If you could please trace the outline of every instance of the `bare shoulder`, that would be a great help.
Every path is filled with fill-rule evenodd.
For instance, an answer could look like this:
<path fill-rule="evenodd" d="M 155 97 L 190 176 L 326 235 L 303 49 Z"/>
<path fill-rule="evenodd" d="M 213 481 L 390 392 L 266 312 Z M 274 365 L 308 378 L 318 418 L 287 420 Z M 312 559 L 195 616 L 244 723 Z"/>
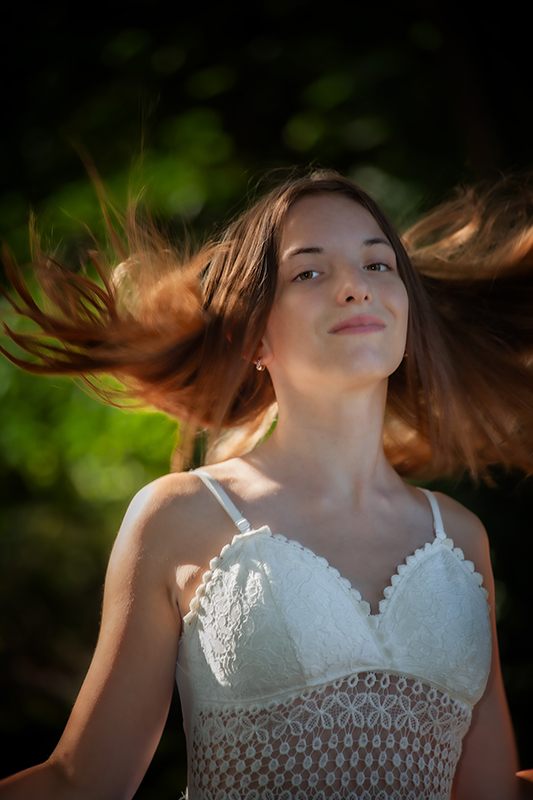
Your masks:
<path fill-rule="evenodd" d="M 484 527 L 480 519 L 472 512 L 460 503 L 451 497 L 440 492 L 434 492 L 435 496 L 438 502 L 441 511 L 446 532 L 453 538 L 453 532 L 464 533 L 475 538 L 486 535 Z"/>
<path fill-rule="evenodd" d="M 235 530 L 231 520 L 195 475 L 188 473 L 175 473 L 160 478 L 141 489 L 133 499 L 126 513 L 114 546 L 110 562 L 110 571 L 124 575 L 128 582 L 132 580 L 139 585 L 160 585 L 178 604 L 182 611 L 186 609 L 203 574 L 208 568 L 210 561 L 234 535 Z"/>
<path fill-rule="evenodd" d="M 466 558 L 474 563 L 477 570 L 481 572 L 488 578 L 491 572 L 489 544 L 488 537 L 484 525 L 476 515 L 452 498 L 440 492 L 435 492 L 441 512 L 443 520 L 444 529 L 449 538 L 453 539 L 455 545 L 463 550 Z"/>
<path fill-rule="evenodd" d="M 168 552 L 168 548 L 177 553 L 185 547 L 190 550 L 199 539 L 209 538 L 209 534 L 224 528 L 232 529 L 231 522 L 207 491 L 198 477 L 190 473 L 173 473 L 160 478 L 142 488 L 134 497 L 127 511 L 118 536 L 138 540 L 142 546 L 161 547 Z"/>
<path fill-rule="evenodd" d="M 125 515 L 123 527 L 136 529 L 142 531 L 147 536 L 156 536 L 166 530 L 174 528 L 178 523 L 180 527 L 186 528 L 201 516 L 205 508 L 204 498 L 200 483 L 197 478 L 189 473 L 173 473 L 159 478 L 143 487 L 134 497 Z"/>

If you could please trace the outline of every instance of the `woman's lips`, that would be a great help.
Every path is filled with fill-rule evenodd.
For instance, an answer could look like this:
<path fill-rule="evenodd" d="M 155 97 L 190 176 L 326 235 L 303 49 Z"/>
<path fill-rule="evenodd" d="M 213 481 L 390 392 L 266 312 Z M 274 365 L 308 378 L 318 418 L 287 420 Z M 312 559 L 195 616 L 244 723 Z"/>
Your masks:
<path fill-rule="evenodd" d="M 372 315 L 357 315 L 348 318 L 338 323 L 329 330 L 329 334 L 357 334 L 377 332 L 383 330 L 386 326 L 382 320 Z"/>

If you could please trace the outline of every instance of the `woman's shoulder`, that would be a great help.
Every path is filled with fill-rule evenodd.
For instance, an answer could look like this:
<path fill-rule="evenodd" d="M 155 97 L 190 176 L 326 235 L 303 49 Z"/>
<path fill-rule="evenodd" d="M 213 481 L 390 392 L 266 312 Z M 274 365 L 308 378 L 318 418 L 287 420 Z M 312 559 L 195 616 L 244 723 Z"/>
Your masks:
<path fill-rule="evenodd" d="M 137 520 L 141 522 L 143 528 L 159 528 L 168 524 L 170 516 L 173 522 L 177 516 L 184 526 L 201 516 L 205 506 L 201 483 L 193 473 L 187 472 L 179 472 L 162 476 L 141 488 L 133 498 L 126 514 L 126 519 Z"/>
<path fill-rule="evenodd" d="M 164 587 L 169 596 L 174 596 L 180 609 L 187 609 L 197 585 L 213 557 L 218 555 L 225 544 L 231 541 L 236 531 L 232 521 L 206 489 L 198 477 L 190 473 L 175 473 L 160 478 L 142 488 L 131 501 L 116 540 L 110 562 L 110 568 L 123 574 L 126 580 L 141 586 L 157 584 Z"/>
<path fill-rule="evenodd" d="M 461 548 L 466 558 L 474 563 L 477 570 L 488 577 L 491 572 L 489 543 L 487 534 L 483 523 L 475 514 L 453 498 L 441 492 L 434 492 L 442 515 L 444 530 L 449 538 L 453 540 L 455 546 Z"/>
<path fill-rule="evenodd" d="M 234 524 L 194 473 L 183 472 L 170 474 L 159 478 L 143 487 L 131 501 L 117 538 L 117 544 L 122 539 L 126 541 L 129 548 L 133 547 L 142 552 L 149 552 L 155 559 L 158 555 L 168 563 L 177 564 L 184 563 L 205 565 L 235 533 Z"/>
<path fill-rule="evenodd" d="M 196 531 L 208 529 L 225 519 L 218 504 L 211 498 L 204 485 L 194 473 L 183 472 L 165 475 L 144 486 L 133 498 L 125 515 L 124 524 L 137 530 L 147 537 L 160 537 L 168 534 L 174 539 L 183 537 L 190 539 Z"/>
<path fill-rule="evenodd" d="M 451 535 L 452 529 L 463 531 L 470 535 L 477 536 L 483 535 L 484 529 L 482 522 L 475 514 L 459 502 L 450 496 L 439 491 L 432 492 L 438 503 L 443 519 L 445 529 L 447 534 Z"/>

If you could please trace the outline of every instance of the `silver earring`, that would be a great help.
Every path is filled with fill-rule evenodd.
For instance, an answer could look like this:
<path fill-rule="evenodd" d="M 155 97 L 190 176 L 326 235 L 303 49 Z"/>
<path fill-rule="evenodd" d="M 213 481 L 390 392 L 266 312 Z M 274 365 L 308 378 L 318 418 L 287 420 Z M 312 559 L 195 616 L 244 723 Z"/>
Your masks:
<path fill-rule="evenodd" d="M 262 371 L 266 368 L 261 364 L 261 358 L 258 358 L 256 362 L 256 370 L 258 371 Z"/>

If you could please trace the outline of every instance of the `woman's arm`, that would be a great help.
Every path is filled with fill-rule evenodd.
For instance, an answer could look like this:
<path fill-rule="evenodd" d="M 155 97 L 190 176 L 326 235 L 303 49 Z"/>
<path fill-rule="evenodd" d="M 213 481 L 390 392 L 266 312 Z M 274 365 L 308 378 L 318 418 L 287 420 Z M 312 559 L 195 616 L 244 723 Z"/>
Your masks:
<path fill-rule="evenodd" d="M 474 709 L 471 727 L 463 742 L 463 750 L 454 782 L 453 800 L 517 800 L 521 797 L 518 780 L 515 776 L 518 766 L 517 752 L 500 670 L 496 639 L 494 638 L 494 652 L 491 673 L 484 695 Z"/>
<path fill-rule="evenodd" d="M 514 774 L 518 764 L 513 732 L 502 681 L 500 668 L 498 659 L 492 670 L 488 685 L 483 697 L 474 709 L 472 725 L 463 743 L 463 751 L 455 778 L 452 800 L 524 800 L 533 799 L 533 769 Z"/>
<path fill-rule="evenodd" d="M 172 694 L 181 620 L 177 602 L 176 577 L 176 560 L 179 548 L 179 498 L 169 498 L 168 484 L 163 481 L 164 491 L 157 483 L 140 492 L 129 508 L 112 552 L 106 580 L 101 630 L 94 657 L 62 738 L 48 761 L 5 780 L 0 785 L 0 797 L 4 800 L 63 800 L 109 800 L 129 798 L 133 796 L 150 762 L 164 727 Z"/>
<path fill-rule="evenodd" d="M 489 594 L 488 600 L 491 610 L 492 642 L 492 662 L 490 675 L 484 694 L 474 708 L 471 726 L 463 742 L 463 749 L 454 780 L 452 800 L 518 800 L 529 796 L 526 782 L 515 776 L 518 769 L 518 758 L 512 725 L 501 674 L 496 632 L 494 582 L 492 572 L 488 539 L 482 524 L 475 516 L 449 498 L 439 495 L 439 501 L 443 510 L 444 526 L 456 543 L 461 546 L 467 558 L 474 562 L 476 570 L 483 575 L 485 587 Z M 522 784 L 526 787 L 526 794 L 522 793 Z"/>

